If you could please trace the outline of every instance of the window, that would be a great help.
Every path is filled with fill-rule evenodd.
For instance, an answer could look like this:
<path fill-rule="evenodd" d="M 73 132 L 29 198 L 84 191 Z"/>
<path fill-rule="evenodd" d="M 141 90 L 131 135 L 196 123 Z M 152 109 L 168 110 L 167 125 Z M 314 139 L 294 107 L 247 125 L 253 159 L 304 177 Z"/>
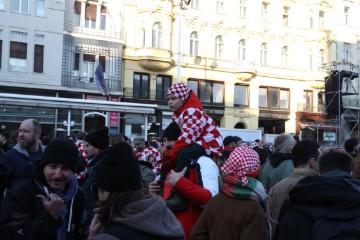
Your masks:
<path fill-rule="evenodd" d="M 82 72 L 82 80 L 86 82 L 94 82 L 95 66 L 95 55 L 85 54 L 83 55 Z"/>
<path fill-rule="evenodd" d="M 169 76 L 160 75 L 156 77 L 156 100 L 163 100 L 167 99 L 166 96 L 167 90 L 171 87 L 172 83 L 172 78 L 173 77 Z"/>
<path fill-rule="evenodd" d="M 87 3 L 85 9 L 85 27 L 88 28 L 94 28 L 96 27 L 96 23 L 97 7 L 98 6 Z"/>
<path fill-rule="evenodd" d="M 45 0 L 37 0 L 36 3 L 36 14 L 34 15 L 39 16 L 45 16 L 45 8 L 46 10 L 45 4 Z"/>
<path fill-rule="evenodd" d="M 235 84 L 234 91 L 234 106 L 248 106 L 249 104 L 249 87 L 246 85 Z"/>
<path fill-rule="evenodd" d="M 100 19 L 100 28 L 101 30 L 105 30 L 106 28 L 106 23 L 107 7 L 105 6 L 101 6 Z"/>
<path fill-rule="evenodd" d="M 272 87 L 260 87 L 259 90 L 259 107 L 267 108 L 280 109 L 289 109 L 289 90 Z"/>
<path fill-rule="evenodd" d="M 287 27 L 288 25 L 289 27 L 289 7 L 284 7 L 283 10 L 283 26 Z"/>
<path fill-rule="evenodd" d="M 200 101 L 204 103 L 215 104 L 219 104 L 223 105 L 224 101 L 224 84 L 221 82 L 210 81 L 202 80 L 188 80 L 187 86 L 194 91 L 194 93 L 198 95 L 200 99 Z"/>
<path fill-rule="evenodd" d="M 0 40 L 0 68 L 1 70 L 2 60 L 2 40 Z"/>
<path fill-rule="evenodd" d="M 246 18 L 246 4 L 247 6 L 246 1 L 248 0 L 240 0 L 240 8 L 239 17 L 244 18 Z"/>
<path fill-rule="evenodd" d="M 311 9 L 309 17 L 309 27 L 312 28 L 314 27 L 313 15 L 313 11 Z"/>
<path fill-rule="evenodd" d="M 318 60 L 319 67 L 320 67 L 324 66 L 325 62 L 325 52 L 322 48 L 319 52 L 319 62 Z"/>
<path fill-rule="evenodd" d="M 199 55 L 198 50 L 199 45 L 198 34 L 197 32 L 192 32 L 190 36 L 190 55 L 197 56 Z"/>
<path fill-rule="evenodd" d="M 30 13 L 29 12 L 29 0 L 12 0 L 11 3 L 11 8 L 12 12 L 26 14 Z"/>
<path fill-rule="evenodd" d="M 42 45 L 35 45 L 34 54 L 34 72 L 41 73 L 43 73 L 44 54 L 44 46 Z"/>
<path fill-rule="evenodd" d="M 75 1 L 74 6 L 74 21 L 76 25 L 76 26 L 80 26 L 81 10 L 81 2 L 79 1 Z"/>
<path fill-rule="evenodd" d="M 223 13 L 224 11 L 224 0 L 217 0 L 217 13 Z"/>
<path fill-rule="evenodd" d="M 215 39 L 215 58 L 220 59 L 222 57 L 223 45 L 223 41 L 221 36 L 217 36 Z"/>
<path fill-rule="evenodd" d="M 349 10 L 350 8 L 349 7 L 345 7 L 344 10 L 344 24 L 347 25 L 348 25 L 349 21 Z"/>
<path fill-rule="evenodd" d="M 191 0 L 190 7 L 194 9 L 198 9 L 199 7 L 199 0 Z"/>
<path fill-rule="evenodd" d="M 283 67 L 287 67 L 288 65 L 288 47 L 286 46 L 285 45 L 282 49 L 282 65 Z"/>
<path fill-rule="evenodd" d="M 198 81 L 196 80 L 188 80 L 187 82 L 187 86 L 198 96 L 199 96 L 198 85 Z"/>
<path fill-rule="evenodd" d="M 309 52 L 308 58 L 309 60 L 309 70 L 313 70 L 313 54 L 311 49 Z"/>
<path fill-rule="evenodd" d="M 162 27 L 160 23 L 156 23 L 153 25 L 152 32 L 152 47 L 155 48 L 162 48 Z"/>
<path fill-rule="evenodd" d="M 304 110 L 312 110 L 313 102 L 313 92 L 308 90 L 305 90 L 303 93 Z"/>
<path fill-rule="evenodd" d="M 27 43 L 17 42 L 11 41 L 10 44 L 10 50 L 9 69 L 11 71 L 15 71 L 24 72 L 26 71 L 27 55 Z"/>
<path fill-rule="evenodd" d="M 267 21 L 268 19 L 268 11 L 269 3 L 263 2 L 262 3 L 262 21 Z"/>
<path fill-rule="evenodd" d="M 246 49 L 245 40 L 243 39 L 241 39 L 238 44 L 238 61 L 244 61 L 246 58 Z"/>
<path fill-rule="evenodd" d="M 344 43 L 344 60 L 349 61 L 351 60 L 351 54 L 350 56 L 351 50 L 350 52 L 351 48 L 351 47 L 349 43 Z"/>
<path fill-rule="evenodd" d="M 4 6 L 4 1 L 6 0 L 0 0 L 0 10 L 4 10 L 5 9 Z"/>
<path fill-rule="evenodd" d="M 267 45 L 268 44 L 264 43 L 262 45 L 261 43 L 261 48 L 260 52 L 261 50 L 260 57 L 260 64 L 265 65 L 267 64 Z"/>
<path fill-rule="evenodd" d="M 134 73 L 133 90 L 133 96 L 134 98 L 138 98 L 149 99 L 149 74 L 141 73 Z"/>
<path fill-rule="evenodd" d="M 45 36 L 40 34 L 35 34 L 34 39 L 35 42 L 44 42 L 44 40 Z"/>
<path fill-rule="evenodd" d="M 321 29 L 325 28 L 324 27 L 324 11 L 319 11 L 318 28 L 319 27 Z"/>
<path fill-rule="evenodd" d="M 28 38 L 28 34 L 24 32 L 12 31 L 10 33 L 10 38 L 14 39 L 23 40 L 27 40 Z"/>
<path fill-rule="evenodd" d="M 78 52 L 76 52 L 74 58 L 74 63 L 73 70 L 78 71 L 79 71 L 80 67 L 79 69 L 80 63 L 80 53 Z"/>

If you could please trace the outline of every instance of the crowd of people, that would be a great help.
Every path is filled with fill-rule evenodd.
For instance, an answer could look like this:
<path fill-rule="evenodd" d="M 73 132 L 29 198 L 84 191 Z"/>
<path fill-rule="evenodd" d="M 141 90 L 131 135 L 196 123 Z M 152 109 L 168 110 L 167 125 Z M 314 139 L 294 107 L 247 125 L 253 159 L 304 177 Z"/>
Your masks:
<path fill-rule="evenodd" d="M 109 136 L 109 129 L 105 127 L 88 133 L 79 131 L 75 136 L 52 139 L 41 135 L 41 124 L 35 119 L 25 119 L 14 134 L 2 129 L 0 133 L 0 239 L 94 240 L 131 239 L 254 239 L 360 239 L 360 167 L 359 144 L 358 139 L 350 138 L 345 141 L 343 149 L 322 150 L 318 143 L 308 140 L 300 140 L 290 134 L 280 134 L 274 140 L 272 148 L 258 138 L 247 144 L 238 136 L 222 136 L 214 120 L 205 113 L 198 97 L 184 83 L 175 83 L 167 92 L 169 108 L 173 111 L 172 122 L 164 129 L 161 141 L 147 141 L 141 136 L 130 139 L 122 134 Z"/>

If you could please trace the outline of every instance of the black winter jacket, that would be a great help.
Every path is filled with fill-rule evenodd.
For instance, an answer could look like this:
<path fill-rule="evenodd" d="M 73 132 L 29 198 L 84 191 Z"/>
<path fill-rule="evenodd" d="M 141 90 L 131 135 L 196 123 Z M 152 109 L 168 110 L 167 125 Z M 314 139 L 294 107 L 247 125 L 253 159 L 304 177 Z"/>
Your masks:
<path fill-rule="evenodd" d="M 24 179 L 7 192 L 2 205 L 0 221 L 0 239 L 13 240 L 57 240 L 57 231 L 62 225 L 62 220 L 55 220 L 50 214 L 46 212 L 40 199 L 35 196 L 43 193 L 33 179 Z M 72 208 L 72 216 L 70 228 L 70 232 L 67 233 L 67 240 L 73 240 L 81 239 L 83 227 L 84 197 L 82 192 L 79 188 L 75 196 Z M 66 218 L 66 225 L 69 221 L 70 205 L 69 203 Z"/>
<path fill-rule="evenodd" d="M 333 172 L 322 176 L 309 176 L 302 179 L 290 192 L 290 200 L 288 203 L 287 210 L 281 209 L 286 212 L 280 222 L 275 239 L 280 240 L 290 239 L 295 240 L 303 240 L 320 239 L 318 237 L 313 236 L 313 231 L 317 225 L 316 219 L 337 219 L 339 223 L 350 220 L 349 225 L 360 221 L 360 180 L 352 178 L 349 174 L 341 171 L 337 172 Z M 336 224 L 327 228 L 321 235 L 326 235 L 337 232 L 341 232 L 341 224 Z M 360 226 L 356 224 L 356 226 L 347 226 L 351 229 L 360 230 Z"/>

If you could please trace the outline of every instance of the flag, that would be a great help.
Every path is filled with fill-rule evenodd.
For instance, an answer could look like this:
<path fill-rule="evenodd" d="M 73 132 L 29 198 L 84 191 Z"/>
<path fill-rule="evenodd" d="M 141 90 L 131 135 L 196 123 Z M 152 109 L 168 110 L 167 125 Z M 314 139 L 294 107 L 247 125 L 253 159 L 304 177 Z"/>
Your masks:
<path fill-rule="evenodd" d="M 100 61 L 95 71 L 95 77 L 96 83 L 99 89 L 103 96 L 104 95 L 109 95 L 107 87 L 105 82 L 104 75 Z"/>

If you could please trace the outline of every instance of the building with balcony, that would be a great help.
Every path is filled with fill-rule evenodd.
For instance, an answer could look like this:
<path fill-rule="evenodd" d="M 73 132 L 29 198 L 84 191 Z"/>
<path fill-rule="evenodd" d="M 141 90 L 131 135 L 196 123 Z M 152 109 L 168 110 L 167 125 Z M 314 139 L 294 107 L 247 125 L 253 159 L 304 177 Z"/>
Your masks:
<path fill-rule="evenodd" d="M 124 90 L 123 101 L 143 103 L 148 102 L 159 105 L 159 110 L 151 119 L 151 123 L 164 129 L 170 120 L 171 114 L 168 109 L 165 94 L 168 87 L 177 81 L 185 82 L 200 98 L 207 113 L 218 122 L 219 126 L 229 128 L 240 125 L 252 129 L 262 128 L 265 133 L 275 134 L 289 132 L 327 144 L 335 141 L 325 136 L 330 132 L 338 134 L 340 124 L 336 118 L 327 116 L 325 100 L 325 82 L 332 70 L 339 68 L 349 68 L 339 63 L 346 61 L 357 67 L 359 63 L 359 24 L 355 19 L 356 14 L 360 9 L 359 1 L 307 1 L 285 0 L 281 1 L 217 0 L 192 0 L 188 6 L 184 1 L 146 0 L 133 1 L 124 0 L 124 17 L 132 21 L 125 21 L 126 34 L 123 59 L 124 73 Z M 350 71 L 359 71 L 355 67 Z"/>
<path fill-rule="evenodd" d="M 123 3 L 119 1 L 89 0 L 1 0 L 0 5 L 0 95 L 0 103 L 1 107 L 0 122 L 6 125 L 8 130 L 16 130 L 22 120 L 28 118 L 36 118 L 41 122 L 43 134 L 53 137 L 58 136 L 81 130 L 90 131 L 105 125 L 109 126 L 111 134 L 120 132 L 121 114 L 130 112 L 134 114 L 146 124 L 148 119 L 144 116 L 155 111 L 156 106 L 152 105 L 144 108 L 139 105 L 121 103 L 120 98 L 123 94 L 123 86 L 122 60 L 124 39 L 123 22 Z M 103 77 L 95 78 L 97 69 Z M 100 106 L 92 101 L 101 101 Z"/>

